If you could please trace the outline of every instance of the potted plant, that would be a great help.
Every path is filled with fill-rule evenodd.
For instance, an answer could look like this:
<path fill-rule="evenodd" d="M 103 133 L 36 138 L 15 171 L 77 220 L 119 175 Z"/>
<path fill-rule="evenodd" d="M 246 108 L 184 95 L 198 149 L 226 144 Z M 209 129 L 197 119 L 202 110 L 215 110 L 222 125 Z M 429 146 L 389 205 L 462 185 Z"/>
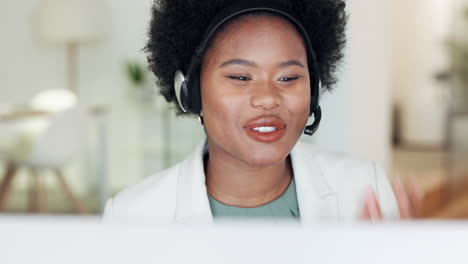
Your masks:
<path fill-rule="evenodd" d="M 151 85 L 148 81 L 148 71 L 144 64 L 140 63 L 136 61 L 127 61 L 125 64 L 125 69 L 126 75 L 132 87 L 131 93 L 133 98 L 139 103 L 150 103 L 154 100 L 155 92 Z"/>
<path fill-rule="evenodd" d="M 453 88 L 453 99 L 454 107 L 458 109 L 463 108 L 461 109 L 468 110 L 468 42 L 465 40 L 456 38 L 452 41 L 449 41 L 448 45 L 450 54 L 451 66 L 448 72 L 438 75 L 439 79 L 451 81 Z M 463 12 L 463 17 L 465 26 L 463 27 L 466 29 L 468 25 L 468 7 Z M 467 38 L 463 36 L 465 39 Z"/>

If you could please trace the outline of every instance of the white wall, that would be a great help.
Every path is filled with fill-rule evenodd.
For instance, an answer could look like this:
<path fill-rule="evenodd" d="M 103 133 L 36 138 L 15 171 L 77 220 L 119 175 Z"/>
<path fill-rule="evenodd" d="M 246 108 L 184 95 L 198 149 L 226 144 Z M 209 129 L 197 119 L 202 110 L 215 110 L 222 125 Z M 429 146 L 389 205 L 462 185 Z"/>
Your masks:
<path fill-rule="evenodd" d="M 390 82 L 390 33 L 389 1 L 381 0 L 347 0 L 347 9 L 350 16 L 348 28 L 348 44 L 345 54 L 345 59 L 341 71 L 340 80 L 334 92 L 330 94 L 325 94 L 323 104 L 324 113 L 322 126 L 313 140 L 318 144 L 334 150 L 350 153 L 372 160 L 378 161 L 387 168 L 389 164 L 390 142 L 390 105 L 391 101 Z"/>
<path fill-rule="evenodd" d="M 390 144 L 390 100 L 391 96 L 390 87 L 390 21 L 389 13 L 390 1 L 384 0 L 365 1 L 361 0 L 348 1 L 351 10 L 350 29 L 349 33 L 350 41 L 350 49 L 349 60 L 351 64 L 351 83 L 352 89 L 350 95 L 351 107 L 349 113 L 351 122 L 351 148 L 353 153 L 379 162 L 387 167 L 389 162 Z"/>
<path fill-rule="evenodd" d="M 41 46 L 36 40 L 33 26 L 35 21 L 34 16 L 35 10 L 38 0 L 27 0 L 19 1 L 9 0 L 7 1 L 1 1 L 0 16 L 0 32 L 2 32 L 0 41 L 0 57 L 2 61 L 0 64 L 0 101 L 8 101 L 12 103 L 21 103 L 30 98 L 37 92 L 46 88 L 61 88 L 65 83 L 65 78 L 64 55 L 65 49 L 61 47 Z"/>

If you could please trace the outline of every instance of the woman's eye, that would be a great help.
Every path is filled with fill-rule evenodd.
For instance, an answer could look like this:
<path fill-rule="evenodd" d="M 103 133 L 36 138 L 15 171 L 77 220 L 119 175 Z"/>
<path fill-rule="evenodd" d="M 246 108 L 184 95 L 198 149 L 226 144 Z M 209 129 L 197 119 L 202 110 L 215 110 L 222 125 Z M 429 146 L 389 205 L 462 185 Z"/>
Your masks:
<path fill-rule="evenodd" d="M 279 79 L 279 81 L 286 82 L 298 80 L 300 77 L 298 76 L 296 77 L 284 77 Z"/>
<path fill-rule="evenodd" d="M 252 80 L 248 77 L 244 76 L 228 76 L 230 79 L 242 81 L 247 81 Z"/>

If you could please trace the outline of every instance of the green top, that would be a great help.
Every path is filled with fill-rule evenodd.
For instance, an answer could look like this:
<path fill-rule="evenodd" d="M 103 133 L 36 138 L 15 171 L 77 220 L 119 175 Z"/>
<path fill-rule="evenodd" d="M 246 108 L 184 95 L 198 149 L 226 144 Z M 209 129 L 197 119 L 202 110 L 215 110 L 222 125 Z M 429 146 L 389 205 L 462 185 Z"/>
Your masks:
<path fill-rule="evenodd" d="M 268 203 L 258 207 L 250 208 L 245 208 L 227 205 L 216 200 L 209 194 L 209 201 L 212 213 L 214 218 L 255 218 L 278 219 L 293 219 L 298 220 L 300 216 L 296 193 L 295 183 L 294 179 L 292 179 L 286 191 L 278 198 Z"/>

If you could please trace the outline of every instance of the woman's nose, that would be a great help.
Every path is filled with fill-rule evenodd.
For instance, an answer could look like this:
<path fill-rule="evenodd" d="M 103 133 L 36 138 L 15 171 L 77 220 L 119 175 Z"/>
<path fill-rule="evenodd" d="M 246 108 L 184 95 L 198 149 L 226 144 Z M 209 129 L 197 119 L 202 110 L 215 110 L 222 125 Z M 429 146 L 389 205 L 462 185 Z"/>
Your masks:
<path fill-rule="evenodd" d="M 263 84 L 259 85 L 253 89 L 253 93 L 251 97 L 251 104 L 254 108 L 266 110 L 271 110 L 281 105 L 281 100 L 282 100 L 277 87 L 273 84 L 268 82 Z"/>

